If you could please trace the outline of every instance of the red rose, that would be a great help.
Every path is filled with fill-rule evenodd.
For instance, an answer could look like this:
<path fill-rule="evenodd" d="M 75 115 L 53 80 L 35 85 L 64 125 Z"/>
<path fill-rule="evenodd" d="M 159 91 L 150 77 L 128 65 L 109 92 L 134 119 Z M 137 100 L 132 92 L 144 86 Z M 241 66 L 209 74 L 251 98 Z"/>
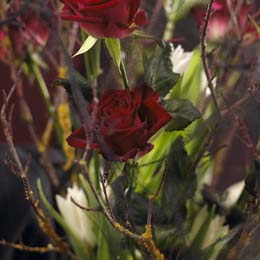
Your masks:
<path fill-rule="evenodd" d="M 62 18 L 66 20 L 78 21 L 83 29 L 89 34 L 97 38 L 122 38 L 127 36 L 131 33 L 136 29 L 147 24 L 147 20 L 146 13 L 142 10 L 139 9 L 140 4 L 140 0 L 69 0 L 61 0 L 64 2 L 64 6 L 61 15 Z"/>
<path fill-rule="evenodd" d="M 40 46 L 42 47 L 46 45 L 48 39 L 50 34 L 50 30 L 47 24 L 42 20 L 36 14 L 31 11 L 30 10 L 25 17 L 19 19 L 19 25 L 13 24 L 15 25 L 9 25 L 8 27 L 9 36 L 15 53 L 19 55 L 21 55 L 26 47 L 29 45 L 33 46 L 34 49 Z"/>
<path fill-rule="evenodd" d="M 24 50 L 30 46 L 35 50 L 36 48 L 45 46 L 49 38 L 51 32 L 48 24 L 45 19 L 47 18 L 42 16 L 42 12 L 51 12 L 51 10 L 47 8 L 43 9 L 40 11 L 36 8 L 40 8 L 40 6 L 35 7 L 29 4 L 26 8 L 24 8 L 21 1 L 17 0 L 18 1 L 13 1 L 8 15 L 11 15 L 16 12 L 21 12 L 21 14 L 16 17 L 17 18 L 7 25 L 7 31 L 14 53 L 18 56 L 24 56 Z"/>
<path fill-rule="evenodd" d="M 149 143 L 147 143 L 150 137 L 153 135 L 171 119 L 171 117 L 165 109 L 159 104 L 159 95 L 144 83 L 142 86 L 129 90 L 109 90 L 104 92 L 96 108 L 97 116 L 92 128 L 88 125 L 82 126 L 74 131 L 67 139 L 68 143 L 72 146 L 79 148 L 85 148 L 88 142 L 90 142 L 86 136 L 86 131 L 92 132 L 92 140 L 89 144 L 90 148 L 98 150 L 106 159 L 114 161 L 126 161 L 137 156 L 141 156 L 150 151 L 154 147 Z M 93 111 L 93 104 L 90 104 L 89 110 Z"/>

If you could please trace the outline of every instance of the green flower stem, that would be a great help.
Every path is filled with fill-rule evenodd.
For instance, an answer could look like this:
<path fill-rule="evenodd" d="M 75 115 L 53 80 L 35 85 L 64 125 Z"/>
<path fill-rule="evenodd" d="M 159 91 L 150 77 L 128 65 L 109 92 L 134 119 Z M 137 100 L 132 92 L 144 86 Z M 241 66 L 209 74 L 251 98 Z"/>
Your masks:
<path fill-rule="evenodd" d="M 175 20 L 171 17 L 169 17 L 167 22 L 165 31 L 163 37 L 164 40 L 166 41 L 170 41 L 172 39 L 175 26 Z"/>
<path fill-rule="evenodd" d="M 94 46 L 91 49 L 84 53 L 84 59 L 86 71 L 86 78 L 91 81 L 91 82 L 96 80 L 97 78 L 101 73 L 102 72 L 100 64 L 101 43 L 101 41 L 102 40 L 98 39 Z M 88 36 L 82 29 L 81 31 L 81 37 L 84 42 Z"/>
<path fill-rule="evenodd" d="M 164 0 L 165 10 L 166 15 L 167 19 L 166 27 L 164 33 L 163 38 L 165 41 L 169 41 L 172 39 L 174 30 L 175 28 L 175 19 L 176 13 L 173 11 L 176 10 L 176 7 L 179 6 L 179 0 L 172 1 L 170 0 Z"/>
<path fill-rule="evenodd" d="M 167 41 L 171 40 L 173 36 L 176 23 L 178 21 L 186 15 L 194 5 L 199 3 L 203 3 L 206 1 L 202 0 L 187 0 L 189 1 L 181 0 L 164 0 L 164 4 L 165 12 L 167 18 L 167 22 L 166 27 L 163 38 L 166 42 Z"/>
<path fill-rule="evenodd" d="M 37 64 L 34 63 L 32 59 L 30 61 L 29 67 L 30 66 L 35 78 L 42 96 L 44 100 L 45 105 L 49 114 L 49 115 L 53 121 L 58 140 L 61 145 L 62 142 L 62 131 L 57 119 L 57 114 L 56 116 L 55 108 L 51 100 L 50 94 L 48 89 L 41 72 Z"/>
<path fill-rule="evenodd" d="M 121 46 L 120 41 L 119 39 L 107 38 L 104 41 L 108 51 L 114 63 L 117 67 L 120 73 L 123 80 L 125 89 L 128 89 L 129 87 L 127 76 L 124 64 L 123 64 L 121 52 Z"/>
<path fill-rule="evenodd" d="M 129 84 L 125 68 L 123 61 L 121 59 L 120 65 L 120 69 L 119 67 L 121 75 L 123 80 L 125 89 L 129 89 Z"/>

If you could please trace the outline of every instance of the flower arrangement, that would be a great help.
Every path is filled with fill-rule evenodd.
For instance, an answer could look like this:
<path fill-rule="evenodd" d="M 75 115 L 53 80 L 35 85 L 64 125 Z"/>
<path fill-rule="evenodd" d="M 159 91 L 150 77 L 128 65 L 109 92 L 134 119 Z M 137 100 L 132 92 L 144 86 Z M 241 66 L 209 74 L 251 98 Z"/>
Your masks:
<path fill-rule="evenodd" d="M 3 87 L 0 111 L 1 126 L 0 137 L 0 173 L 2 178 L 0 204 L 3 216 L 0 226 L 0 259 L 76 259 L 80 260 L 141 259 L 161 260 L 166 259 L 256 259 L 260 257 L 259 235 L 259 123 L 259 67 L 260 7 L 258 1 L 218 0 L 198 1 L 82 0 L 38 1 L 17 0 L 0 2 L 0 74 Z"/>

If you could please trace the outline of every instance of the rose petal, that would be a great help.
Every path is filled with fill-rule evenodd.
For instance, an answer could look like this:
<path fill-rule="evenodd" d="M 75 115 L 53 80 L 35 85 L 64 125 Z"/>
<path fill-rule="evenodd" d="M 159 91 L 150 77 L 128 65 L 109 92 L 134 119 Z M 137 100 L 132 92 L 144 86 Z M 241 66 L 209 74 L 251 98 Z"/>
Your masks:
<path fill-rule="evenodd" d="M 171 117 L 171 115 L 158 103 L 152 98 L 147 98 L 143 104 L 143 107 L 141 108 L 142 112 L 142 114 L 145 114 L 145 119 L 148 125 L 148 136 L 150 137 L 166 124 L 170 121 Z"/>
<path fill-rule="evenodd" d="M 144 26 L 148 24 L 148 18 L 146 12 L 143 11 L 143 10 L 139 10 L 141 11 L 138 11 L 134 19 L 134 23 L 139 27 L 140 27 Z"/>
<path fill-rule="evenodd" d="M 140 0 L 119 0 L 97 1 L 90 0 L 86 1 L 80 1 L 64 0 L 64 6 L 62 10 L 61 15 L 62 19 L 75 21 L 80 22 L 81 27 L 88 33 L 93 36 L 97 38 L 123 38 L 127 36 L 140 26 L 147 24 L 147 18 L 145 12 L 139 9 L 140 5 Z"/>

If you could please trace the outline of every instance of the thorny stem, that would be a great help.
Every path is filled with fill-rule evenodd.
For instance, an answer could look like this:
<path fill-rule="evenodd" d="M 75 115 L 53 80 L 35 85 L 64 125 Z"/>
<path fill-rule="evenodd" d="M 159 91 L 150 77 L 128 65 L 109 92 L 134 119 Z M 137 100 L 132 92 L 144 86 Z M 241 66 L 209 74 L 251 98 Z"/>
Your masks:
<path fill-rule="evenodd" d="M 128 229 L 129 228 L 124 227 L 117 222 L 115 220 L 107 208 L 103 203 L 96 190 L 90 178 L 87 167 L 85 161 L 80 161 L 79 164 L 84 175 L 89 185 L 91 190 L 93 193 L 105 216 L 109 222 L 113 227 L 115 230 L 132 239 L 138 244 L 146 248 L 147 251 L 150 255 L 152 260 L 162 260 L 165 258 L 164 257 L 157 248 L 152 238 L 151 227 L 151 225 L 146 225 L 146 231 L 144 234 L 140 235 L 134 233 Z"/>
<path fill-rule="evenodd" d="M 210 0 L 209 4 L 208 5 L 206 15 L 204 19 L 204 23 L 202 27 L 200 42 L 201 44 L 201 54 L 202 62 L 205 74 L 208 82 L 208 86 L 210 90 L 213 101 L 213 102 L 220 117 L 220 110 L 217 101 L 214 91 L 214 88 L 212 82 L 212 78 L 208 65 L 206 56 L 206 41 L 207 31 L 209 23 L 212 10 L 212 7 L 214 0 Z"/>
<path fill-rule="evenodd" d="M 11 127 L 6 117 L 7 104 L 8 104 L 13 93 L 16 87 L 16 83 L 15 82 L 7 96 L 4 91 L 4 105 L 2 106 L 1 113 L 1 120 L 3 127 L 4 134 L 6 138 L 6 140 L 9 146 L 10 151 L 13 156 L 14 160 L 17 165 L 20 172 L 23 172 L 23 167 L 21 163 L 18 155 L 13 143 L 13 139 L 11 133 Z"/>
<path fill-rule="evenodd" d="M 157 190 L 155 194 L 150 196 L 149 195 L 148 207 L 147 224 L 147 225 L 151 225 L 152 221 L 152 217 L 153 205 L 154 200 L 157 198 L 163 186 L 164 181 L 166 176 L 167 170 L 167 165 L 166 165 L 164 170 L 163 175 L 161 179 Z"/>
<path fill-rule="evenodd" d="M 114 220 L 116 220 L 113 214 L 112 208 L 109 201 L 107 192 L 105 182 L 105 177 L 101 175 L 100 178 L 103 191 L 104 194 L 107 207 L 109 213 Z"/>
<path fill-rule="evenodd" d="M 252 154 L 259 163 L 259 161 L 260 159 L 256 148 L 254 143 L 249 133 L 249 131 L 246 125 L 240 117 L 240 116 L 237 115 L 232 108 L 233 107 L 228 106 L 228 111 L 232 117 L 233 117 L 237 124 L 238 128 L 240 131 L 240 135 L 238 135 L 238 137 L 243 144 L 250 150 Z M 222 96 L 225 103 L 228 105 L 228 103 L 225 97 L 223 96 Z"/>

